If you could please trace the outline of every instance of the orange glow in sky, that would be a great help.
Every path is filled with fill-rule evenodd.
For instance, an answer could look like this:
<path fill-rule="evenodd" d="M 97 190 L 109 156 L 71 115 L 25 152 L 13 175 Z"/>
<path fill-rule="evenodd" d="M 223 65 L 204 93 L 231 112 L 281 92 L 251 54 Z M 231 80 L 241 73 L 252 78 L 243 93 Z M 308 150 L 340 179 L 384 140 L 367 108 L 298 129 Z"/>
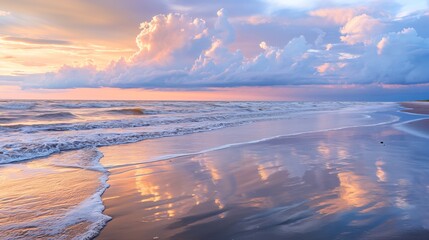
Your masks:
<path fill-rule="evenodd" d="M 107 88 L 92 88 L 70 89 L 51 89 L 23 90 L 17 86 L 0 86 L 0 99 L 44 99 L 67 100 L 170 100 L 209 101 L 216 101 L 220 100 L 233 101 L 240 101 L 253 100 L 257 101 L 272 100 L 283 100 L 287 99 L 294 100 L 299 100 L 297 97 L 292 95 L 293 89 L 287 90 L 270 88 L 272 87 L 258 88 L 246 87 L 236 88 L 214 89 L 210 91 L 186 91 L 131 89 Z M 286 92 L 290 92 L 291 96 L 288 99 Z M 280 95 L 277 97 L 272 95 L 274 94 Z"/>

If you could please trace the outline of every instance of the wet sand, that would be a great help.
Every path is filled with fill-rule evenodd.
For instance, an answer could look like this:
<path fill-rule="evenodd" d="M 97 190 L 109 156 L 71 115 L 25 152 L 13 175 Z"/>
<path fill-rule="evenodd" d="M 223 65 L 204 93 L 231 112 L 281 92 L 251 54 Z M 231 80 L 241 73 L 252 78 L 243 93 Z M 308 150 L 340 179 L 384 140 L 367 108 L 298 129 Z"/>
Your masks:
<path fill-rule="evenodd" d="M 396 130 L 390 124 L 370 127 L 358 127 L 288 136 L 247 144 L 232 146 L 217 150 L 170 158 L 163 161 L 128 165 L 110 168 L 109 188 L 102 197 L 106 209 L 104 213 L 113 218 L 102 231 L 97 239 L 340 239 L 429 239 L 429 175 L 427 139 Z M 215 132 L 168 138 L 100 149 L 106 157 L 101 160 L 107 165 L 117 162 L 127 162 L 167 153 L 165 149 L 177 150 L 184 144 L 191 146 L 215 140 Z"/>
<path fill-rule="evenodd" d="M 401 103 L 402 106 L 408 108 L 403 112 L 407 112 L 416 114 L 420 114 L 429 115 L 429 102 L 408 102 L 404 103 Z M 411 122 L 406 124 L 406 128 L 407 127 L 413 131 L 421 133 L 429 136 L 429 119 L 421 119 L 423 120 L 419 120 Z"/>
<path fill-rule="evenodd" d="M 401 103 L 402 106 L 408 109 L 403 111 L 405 112 L 420 114 L 429 114 L 429 102 L 424 102 L 426 101 L 417 102 L 407 102 Z"/>

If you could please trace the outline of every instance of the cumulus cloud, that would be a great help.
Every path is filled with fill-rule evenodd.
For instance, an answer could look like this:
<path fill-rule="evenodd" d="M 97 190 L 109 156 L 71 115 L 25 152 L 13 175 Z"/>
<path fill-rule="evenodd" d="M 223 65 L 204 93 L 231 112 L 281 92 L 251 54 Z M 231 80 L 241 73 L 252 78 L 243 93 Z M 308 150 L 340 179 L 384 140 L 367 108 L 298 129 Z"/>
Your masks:
<path fill-rule="evenodd" d="M 220 9 L 217 13 L 217 18 L 214 26 L 215 32 L 215 36 L 225 44 L 229 44 L 235 40 L 235 34 L 232 26 L 229 22 L 227 15 L 224 9 Z"/>
<path fill-rule="evenodd" d="M 5 16 L 10 15 L 10 12 L 8 12 L 0 10 L 0 16 Z"/>
<path fill-rule="evenodd" d="M 416 84 L 428 82 L 429 71 L 428 67 L 429 61 L 429 40 L 418 36 L 417 32 L 412 28 L 406 28 L 399 32 L 392 32 L 384 35 L 378 43 L 367 50 L 358 61 L 361 67 L 360 76 L 361 80 L 367 79 L 381 83 L 402 84 Z"/>
<path fill-rule="evenodd" d="M 264 41 L 259 44 L 259 53 L 251 57 L 245 57 L 240 50 L 231 50 L 231 45 L 235 40 L 234 26 L 229 22 L 226 11 L 222 9 L 217 12 L 217 18 L 210 25 L 203 19 L 191 17 L 185 14 L 175 14 L 157 15 L 149 21 L 141 23 L 141 30 L 136 39 L 138 50 L 128 59 L 123 58 L 113 62 L 104 69 L 99 69 L 91 63 L 81 66 L 64 66 L 56 72 L 48 73 L 42 80 L 36 81 L 30 87 L 59 88 L 88 87 L 157 88 L 194 88 L 248 86 L 298 85 L 315 84 L 368 84 L 373 83 L 404 84 L 427 83 L 429 57 L 429 39 L 420 36 L 414 28 L 406 28 L 400 31 L 389 31 L 385 26 L 386 19 L 359 12 L 364 10 L 330 9 L 314 10 L 313 16 L 328 18 L 336 24 L 344 24 L 339 29 L 341 42 L 326 44 L 321 36 L 313 45 L 303 36 L 297 36 L 283 46 L 273 46 Z M 345 11 L 345 16 L 334 15 Z"/>
<path fill-rule="evenodd" d="M 324 9 L 319 9 L 308 12 L 310 16 L 314 16 L 324 18 L 331 22 L 341 25 L 345 24 L 346 23 L 352 19 L 353 17 L 357 15 L 363 11 L 363 9 L 359 8 L 322 8 Z"/>
<path fill-rule="evenodd" d="M 59 69 L 57 73 L 47 73 L 45 76 L 44 83 L 51 88 L 73 88 L 77 86 L 82 87 L 88 87 L 96 85 L 93 81 L 98 72 L 95 65 L 89 64 L 82 66 L 71 66 L 65 65 Z"/>
<path fill-rule="evenodd" d="M 193 19 L 186 15 L 180 14 L 169 14 L 167 15 L 158 15 L 153 17 L 151 21 L 142 23 L 140 27 L 141 31 L 136 40 L 139 50 L 132 58 L 132 62 L 138 62 L 145 65 L 164 65 L 181 63 L 185 64 L 195 59 L 201 52 L 209 46 L 210 40 L 205 21 L 197 18 Z"/>
<path fill-rule="evenodd" d="M 340 31 L 343 36 L 341 36 L 341 40 L 346 43 L 351 45 L 359 43 L 369 44 L 372 43 L 374 37 L 377 37 L 382 31 L 383 25 L 380 20 L 372 17 L 366 14 L 362 14 L 351 19 L 342 27 Z"/>

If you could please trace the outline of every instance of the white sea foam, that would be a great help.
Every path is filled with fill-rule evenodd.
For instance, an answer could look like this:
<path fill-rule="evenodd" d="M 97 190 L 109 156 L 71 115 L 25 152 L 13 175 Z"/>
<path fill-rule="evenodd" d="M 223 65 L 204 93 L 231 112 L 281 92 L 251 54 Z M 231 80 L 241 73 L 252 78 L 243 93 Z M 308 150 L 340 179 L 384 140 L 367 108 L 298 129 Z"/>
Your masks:
<path fill-rule="evenodd" d="M 72 196 L 58 196 L 53 199 L 43 199 L 37 198 L 36 201 L 42 204 L 53 204 L 53 209 L 57 200 L 66 211 L 62 210 L 52 210 L 46 205 L 41 209 L 49 209 L 50 213 L 46 213 L 45 210 L 38 210 L 39 206 L 31 201 L 15 209 L 11 208 L 5 209 L 0 208 L 0 215 L 11 217 L 23 211 L 28 211 L 32 209 L 31 214 L 40 215 L 39 217 L 35 217 L 28 221 L 23 221 L 19 219 L 9 221 L 4 224 L 0 225 L 0 239 L 34 239 L 38 238 L 51 239 L 90 239 L 94 238 L 111 218 L 103 214 L 104 206 L 100 197 L 107 188 L 108 173 L 99 162 L 102 156 L 101 152 L 95 149 L 85 149 L 72 152 L 60 156 L 47 159 L 47 166 L 51 165 L 58 166 L 68 166 L 85 169 L 98 171 L 102 173 L 98 179 L 94 179 L 95 183 L 85 183 L 88 184 L 97 184 L 95 192 L 89 194 L 88 197 L 81 202 L 74 205 L 64 199 Z M 68 229 L 83 223 L 85 224 L 80 233 L 69 233 Z M 66 182 L 60 181 L 57 184 L 63 184 L 62 188 L 64 192 L 68 192 L 67 188 L 74 187 L 68 185 L 67 178 Z M 74 194 L 78 189 L 71 189 Z M 75 176 L 75 180 L 78 180 L 79 176 Z M 39 214 L 36 211 L 41 211 Z M 27 178 L 29 176 L 22 176 Z"/>
<path fill-rule="evenodd" d="M 14 102 L 4 101 L 6 102 L 2 101 L 4 102 L 0 102 L 0 109 L 13 110 L 26 110 L 34 108 L 36 105 L 36 103 L 34 102 L 24 102 L 18 101 Z"/>

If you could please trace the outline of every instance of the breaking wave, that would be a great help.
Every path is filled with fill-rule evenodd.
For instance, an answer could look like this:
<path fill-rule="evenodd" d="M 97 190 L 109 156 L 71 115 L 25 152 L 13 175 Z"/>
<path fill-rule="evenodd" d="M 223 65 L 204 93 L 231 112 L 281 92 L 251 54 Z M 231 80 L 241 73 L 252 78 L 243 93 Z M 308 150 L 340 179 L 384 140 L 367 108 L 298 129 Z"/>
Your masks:
<path fill-rule="evenodd" d="M 140 108 L 126 108 L 122 109 L 116 109 L 105 111 L 108 113 L 115 114 L 132 115 L 145 115 L 146 113 L 144 109 Z"/>
<path fill-rule="evenodd" d="M 21 102 L 17 101 L 19 102 L 0 102 L 0 109 L 13 110 L 26 110 L 34 108 L 36 105 L 36 103 L 34 102 Z"/>
<path fill-rule="evenodd" d="M 35 117 L 39 119 L 52 120 L 67 119 L 71 119 L 77 117 L 73 114 L 68 112 L 55 112 L 53 113 L 47 113 L 38 115 Z"/>

